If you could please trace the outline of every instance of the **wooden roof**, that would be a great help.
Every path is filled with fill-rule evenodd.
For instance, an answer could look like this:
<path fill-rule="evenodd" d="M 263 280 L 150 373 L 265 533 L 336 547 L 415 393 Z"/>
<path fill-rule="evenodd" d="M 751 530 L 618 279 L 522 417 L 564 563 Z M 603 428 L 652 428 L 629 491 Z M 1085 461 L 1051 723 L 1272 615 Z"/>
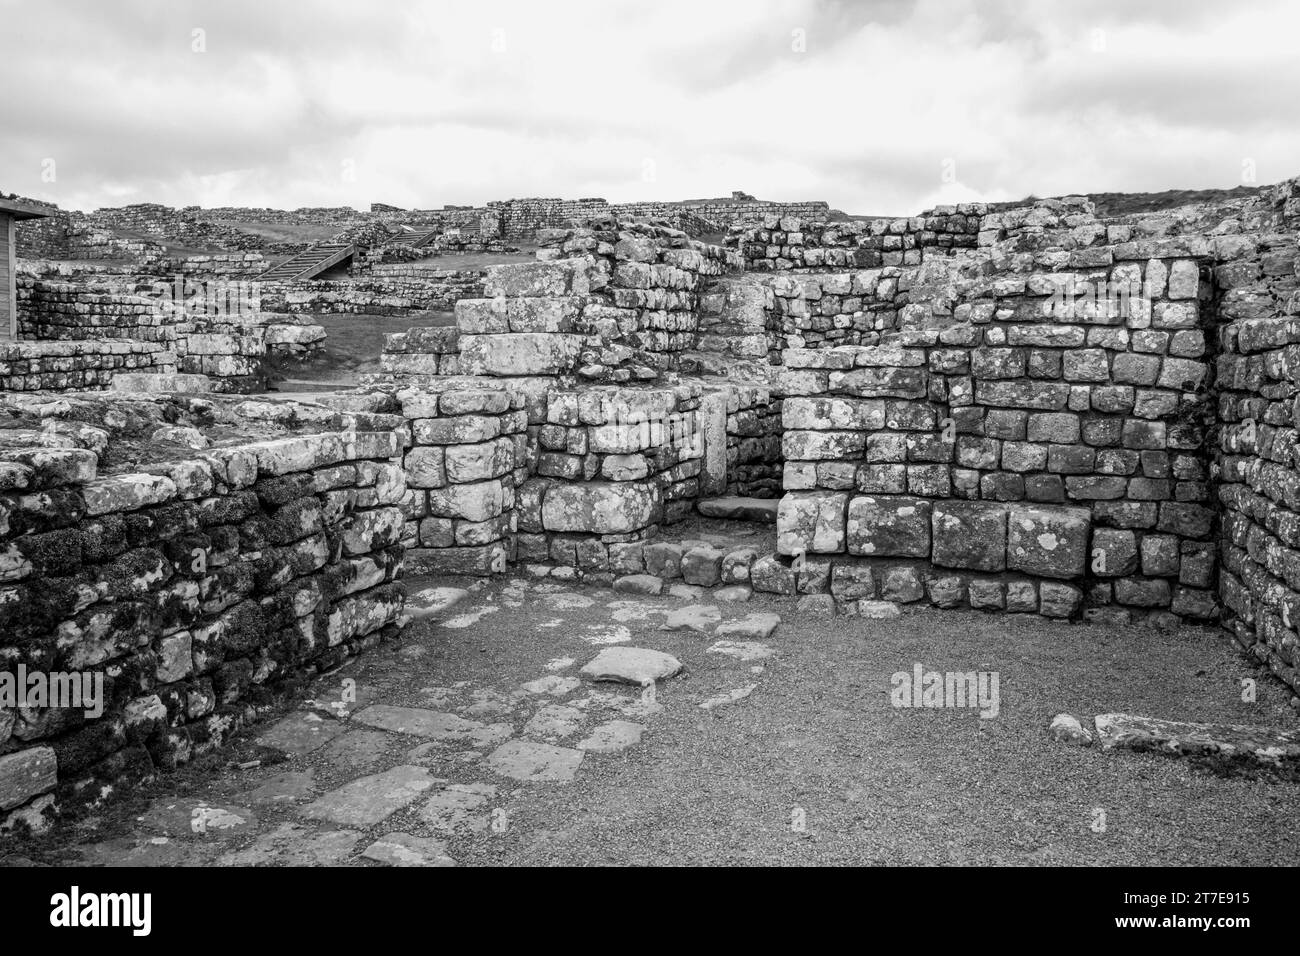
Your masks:
<path fill-rule="evenodd" d="M 7 199 L 0 197 L 0 215 L 6 215 L 17 220 L 25 220 L 39 218 L 45 218 L 53 215 L 54 210 L 48 207 L 23 200 Z"/>

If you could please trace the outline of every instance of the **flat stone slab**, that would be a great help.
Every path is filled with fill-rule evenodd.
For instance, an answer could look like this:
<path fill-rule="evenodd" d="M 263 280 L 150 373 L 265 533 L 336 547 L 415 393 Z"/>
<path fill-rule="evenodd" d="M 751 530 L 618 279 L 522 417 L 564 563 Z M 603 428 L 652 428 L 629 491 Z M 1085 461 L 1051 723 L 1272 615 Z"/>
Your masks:
<path fill-rule="evenodd" d="M 716 589 L 711 596 L 716 600 L 724 602 L 748 602 L 752 596 L 752 589 L 744 585 L 729 585 Z"/>
<path fill-rule="evenodd" d="M 496 793 L 496 787 L 484 784 L 453 784 L 433 794 L 420 811 L 421 816 L 436 830 L 449 835 L 459 832 L 477 833 L 486 831 L 491 822 L 486 812 L 479 812 Z"/>
<path fill-rule="evenodd" d="M 246 808 L 192 798 L 170 797 L 155 799 L 139 820 L 141 828 L 169 837 L 223 840 L 242 837 L 256 829 L 259 819 L 254 812 Z"/>
<path fill-rule="evenodd" d="M 581 669 L 581 673 L 597 681 L 614 681 L 642 686 L 672 677 L 681 672 L 682 664 L 669 654 L 649 649 L 629 647 L 611 647 L 603 650 L 591 661 Z"/>
<path fill-rule="evenodd" d="M 488 766 L 499 775 L 526 782 L 549 782 L 566 783 L 572 780 L 583 759 L 583 751 L 513 738 L 502 745 L 487 757 Z"/>
<path fill-rule="evenodd" d="M 750 696 L 757 686 L 756 684 L 750 684 L 743 687 L 731 690 L 711 697 L 702 702 L 699 707 L 707 711 L 711 711 L 720 707 L 735 703 Z"/>
<path fill-rule="evenodd" d="M 510 729 L 499 724 L 487 725 L 445 712 L 385 705 L 374 705 L 357 713 L 352 720 L 385 730 L 443 741 L 467 742 L 476 745 L 486 745 L 498 742 L 510 733 Z"/>
<path fill-rule="evenodd" d="M 365 849 L 361 854 L 364 858 L 388 865 L 400 867 L 456 867 L 456 861 L 446 854 L 446 846 L 444 842 L 432 838 L 420 837 L 403 832 L 392 832 L 384 835 Z"/>
<path fill-rule="evenodd" d="M 697 510 L 706 517 L 723 519 L 742 520 L 769 523 L 776 523 L 779 499 L 764 499 L 734 496 L 728 496 L 697 501 Z"/>
<path fill-rule="evenodd" d="M 326 820 L 346 826 L 366 827 L 376 824 L 410 803 L 422 793 L 434 786 L 436 781 L 425 768 L 401 765 L 381 773 L 360 778 L 326 794 L 303 809 L 302 813 L 307 817 Z"/>
<path fill-rule="evenodd" d="M 522 736 L 538 738 L 562 738 L 576 733 L 580 727 L 584 716 L 582 711 L 573 707 L 559 704 L 548 704 L 539 709 L 523 728 Z"/>
<path fill-rule="evenodd" d="M 263 734 L 257 738 L 257 743 L 291 755 L 299 755 L 313 752 L 346 731 L 346 726 L 335 720 L 331 720 L 314 713 L 296 712 L 275 723 Z"/>
<path fill-rule="evenodd" d="M 246 792 L 239 799 L 254 805 L 284 805 L 291 804 L 313 794 L 315 790 L 314 770 L 309 769 L 301 772 L 285 772 L 276 774 L 264 781 L 261 785 Z"/>
<path fill-rule="evenodd" d="M 742 641 L 720 640 L 709 646 L 706 652 L 725 655 L 744 662 L 766 659 L 774 655 L 775 651 L 772 647 L 757 641 Z"/>
<path fill-rule="evenodd" d="M 382 762 L 387 749 L 395 739 L 380 731 L 357 728 L 331 741 L 321 753 L 331 766 L 342 767 L 359 771 L 367 770 Z"/>
<path fill-rule="evenodd" d="M 260 834 L 250 846 L 223 854 L 215 860 L 216 865 L 228 867 L 265 866 L 331 866 L 341 864 L 352 852 L 362 835 L 359 831 L 343 829 L 333 830 L 317 830 L 297 823 L 287 822 L 268 832 Z"/>
<path fill-rule="evenodd" d="M 527 695 L 548 695 L 556 697 L 565 696 L 580 686 L 580 680 L 573 677 L 562 677 L 554 674 L 550 674 L 521 685 L 520 690 Z M 570 661 L 568 666 L 574 662 Z"/>
<path fill-rule="evenodd" d="M 663 630 L 688 630 L 708 634 L 722 621 L 721 609 L 712 605 L 689 605 L 670 612 L 661 628 Z"/>
<path fill-rule="evenodd" d="M 759 612 L 748 614 L 744 618 L 719 624 L 715 632 L 715 636 L 741 640 L 763 640 L 771 636 L 781 621 L 781 617 L 775 613 Z"/>
<path fill-rule="evenodd" d="M 1208 763 L 1216 769 L 1227 771 L 1271 771 L 1291 780 L 1300 779 L 1300 731 L 1288 731 L 1270 727 L 1184 722 L 1118 713 L 1097 715 L 1094 722 L 1098 742 L 1106 749 L 1117 748 L 1191 758 Z"/>
<path fill-rule="evenodd" d="M 705 588 L 692 584 L 676 583 L 668 586 L 667 593 L 669 596 L 684 600 L 689 600 L 694 601 L 699 599 L 705 594 Z"/>
<path fill-rule="evenodd" d="M 594 728 L 589 736 L 577 744 L 579 750 L 605 753 L 621 751 L 640 742 L 645 726 L 635 722 L 620 720 L 612 720 Z"/>
<path fill-rule="evenodd" d="M 469 590 L 453 587 L 436 587 L 424 589 L 407 597 L 406 610 L 413 619 L 433 617 L 457 605 L 469 596 Z"/>

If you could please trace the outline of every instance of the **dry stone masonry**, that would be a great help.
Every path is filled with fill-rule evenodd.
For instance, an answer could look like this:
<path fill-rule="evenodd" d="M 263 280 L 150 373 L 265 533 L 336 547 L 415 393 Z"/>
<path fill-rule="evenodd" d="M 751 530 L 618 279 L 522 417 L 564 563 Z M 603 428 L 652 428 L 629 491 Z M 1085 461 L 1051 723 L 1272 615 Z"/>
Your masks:
<path fill-rule="evenodd" d="M 0 607 L 12 620 L 6 662 L 90 667 L 110 679 L 113 703 L 101 722 L 27 713 L 0 723 L 0 814 L 30 813 L 54 794 L 87 799 L 146 764 L 167 766 L 218 742 L 293 682 L 394 631 L 403 614 L 399 571 L 485 577 L 521 568 L 528 576 L 604 583 L 624 592 L 657 594 L 672 581 L 742 600 L 752 590 L 797 597 L 801 611 L 884 617 L 909 604 L 1163 627 L 1220 623 L 1292 688 L 1300 692 L 1300 461 L 1300 186 L 1296 180 L 1237 199 L 1102 219 L 1084 197 L 1005 208 L 963 204 L 904 219 L 850 219 L 816 204 L 778 208 L 749 199 L 626 209 L 595 200 L 529 200 L 442 211 L 442 225 L 537 244 L 536 257 L 444 273 L 374 260 L 355 276 L 266 289 L 273 313 L 156 322 L 127 275 L 100 274 L 97 287 L 38 275 L 25 283 L 28 337 L 0 360 L 0 385 L 63 392 L 30 398 L 0 449 Z M 401 314 L 437 305 L 455 321 L 388 335 L 378 372 L 319 403 L 224 398 L 220 389 L 254 389 L 268 348 L 303 354 L 319 339 L 287 314 L 325 310 Z M 124 472 L 111 464 L 118 434 L 68 390 L 106 387 L 120 368 L 116 387 L 160 416 L 151 433 L 193 452 Z M 673 526 L 695 513 L 776 523 L 747 547 L 726 547 L 673 535 Z M 326 221 L 346 231 L 428 219 L 381 205 L 361 221 L 339 210 L 298 210 L 284 221 Z M 127 218 L 144 235 L 170 218 L 147 208 Z M 728 639 L 753 639 L 773 624 L 758 619 L 729 629 Z M 253 211 L 228 210 L 174 220 L 238 222 Z M 669 623 L 690 629 L 709 606 L 693 606 Z M 697 238 L 712 225 L 725 245 Z"/>

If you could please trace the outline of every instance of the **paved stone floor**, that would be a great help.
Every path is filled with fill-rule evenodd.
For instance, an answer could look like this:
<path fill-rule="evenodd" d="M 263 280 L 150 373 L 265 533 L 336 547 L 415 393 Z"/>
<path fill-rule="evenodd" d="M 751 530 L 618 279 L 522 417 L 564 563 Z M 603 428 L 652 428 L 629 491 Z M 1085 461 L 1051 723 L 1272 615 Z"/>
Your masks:
<path fill-rule="evenodd" d="M 795 599 L 758 595 L 734 602 L 680 584 L 659 596 L 635 595 L 547 578 L 408 580 L 412 618 L 402 637 L 317 680 L 313 698 L 245 734 L 232 745 L 13 850 L 10 860 L 143 865 L 398 865 L 812 863 L 1300 863 L 1297 785 L 1216 776 L 1175 759 L 1071 747 L 1049 739 L 1048 723 L 1059 710 L 1087 716 L 1116 709 L 1176 718 L 1296 725 L 1282 688 L 1251 668 L 1224 636 L 1208 628 L 1162 633 L 963 612 L 915 610 L 888 621 L 795 613 Z M 890 704 L 891 674 L 925 669 L 999 672 L 1001 700 L 997 718 L 959 709 L 899 709 Z M 1260 677 L 1259 701 L 1240 701 L 1240 678 Z"/>

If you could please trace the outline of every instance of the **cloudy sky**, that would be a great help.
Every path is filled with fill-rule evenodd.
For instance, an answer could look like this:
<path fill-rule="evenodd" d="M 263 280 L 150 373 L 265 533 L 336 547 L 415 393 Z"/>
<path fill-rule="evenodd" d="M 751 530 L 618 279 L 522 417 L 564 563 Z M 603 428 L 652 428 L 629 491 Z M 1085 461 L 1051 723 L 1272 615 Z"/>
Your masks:
<path fill-rule="evenodd" d="M 196 0 L 0 0 L 0 189 L 83 209 L 148 201 L 177 205 L 356 205 L 379 201 L 423 208 L 526 196 L 603 197 L 612 201 L 701 198 L 741 189 L 768 200 L 823 199 L 852 214 L 907 214 L 940 202 L 1096 191 L 1223 187 L 1300 175 L 1300 4 L 1293 0 L 716 0 L 472 2 Z"/>

